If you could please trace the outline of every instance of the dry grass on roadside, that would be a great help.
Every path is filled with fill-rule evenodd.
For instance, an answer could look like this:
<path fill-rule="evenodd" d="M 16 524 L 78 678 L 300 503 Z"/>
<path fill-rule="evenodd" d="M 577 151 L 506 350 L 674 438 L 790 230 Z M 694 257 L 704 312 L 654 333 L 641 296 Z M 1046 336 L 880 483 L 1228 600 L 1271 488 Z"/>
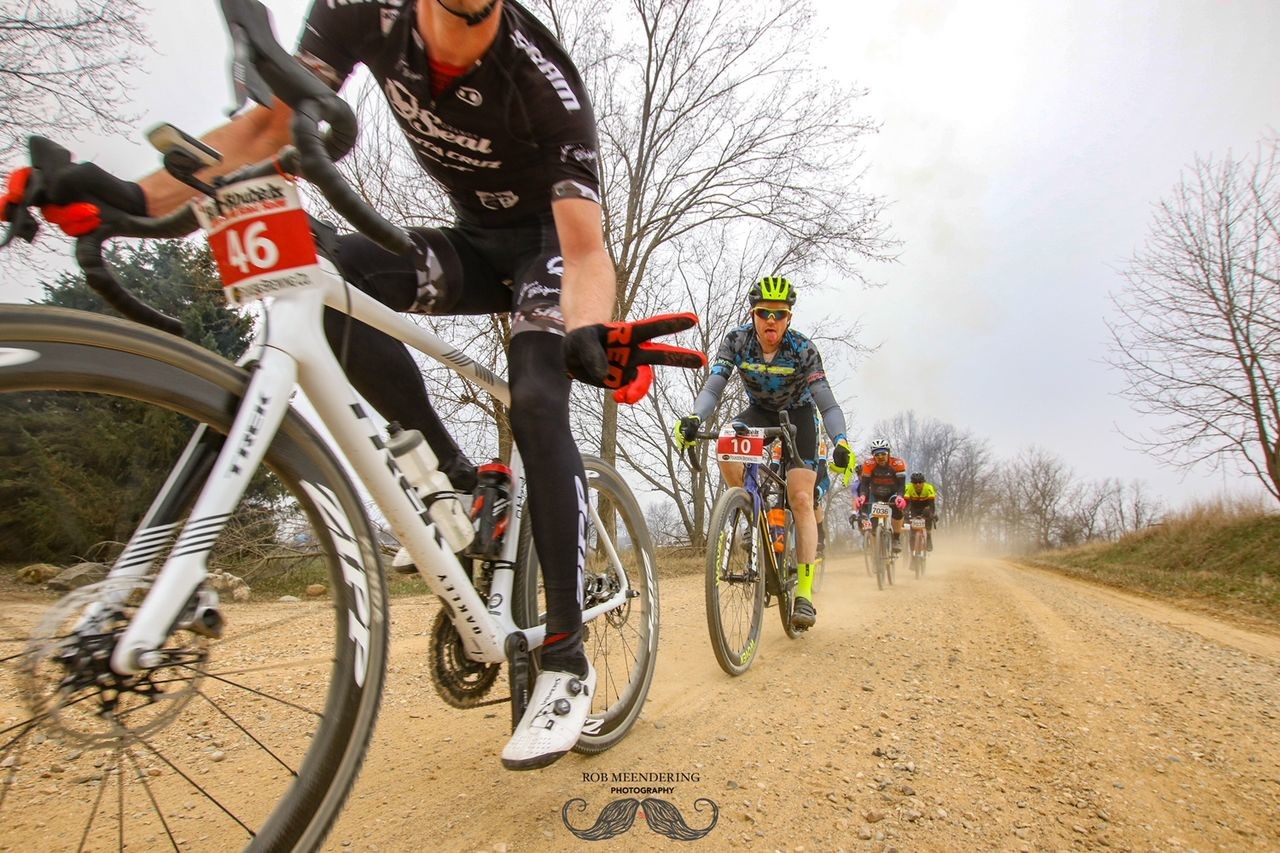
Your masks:
<path fill-rule="evenodd" d="M 1259 621 L 1280 628 L 1280 517 L 1271 507 L 1255 501 L 1220 501 L 1196 504 L 1158 524 L 1109 543 L 1097 543 L 1060 551 L 1042 552 L 1026 562 L 1128 590 L 1140 592 L 1224 615 Z"/>
<path fill-rule="evenodd" d="M 677 577 L 704 573 L 706 564 L 706 548 L 686 546 L 658 547 L 655 554 L 658 568 L 658 578 Z"/>

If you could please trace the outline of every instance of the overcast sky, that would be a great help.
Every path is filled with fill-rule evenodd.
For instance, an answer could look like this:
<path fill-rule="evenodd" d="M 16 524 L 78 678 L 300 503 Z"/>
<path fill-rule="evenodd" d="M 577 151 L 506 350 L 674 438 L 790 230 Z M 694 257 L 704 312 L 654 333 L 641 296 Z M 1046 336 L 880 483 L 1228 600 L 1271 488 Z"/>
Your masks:
<path fill-rule="evenodd" d="M 886 217 L 902 247 L 899 262 L 867 270 L 886 287 L 869 293 L 832 279 L 824 297 L 798 305 L 797 329 L 819 313 L 856 312 L 879 351 L 857 367 L 832 376 L 864 442 L 872 422 L 910 408 L 990 438 L 999 457 L 1035 442 L 1069 460 L 1080 477 L 1144 478 L 1170 502 L 1222 489 L 1225 477 L 1198 472 L 1184 479 L 1128 447 L 1115 425 L 1143 426 L 1115 393 L 1121 379 L 1104 365 L 1108 293 L 1121 285 L 1118 271 L 1145 237 L 1155 201 L 1168 194 L 1194 155 L 1248 154 L 1263 134 L 1280 129 L 1280 4 L 1274 0 L 1109 0 L 817 0 L 821 36 L 812 55 L 795 57 L 871 90 L 851 108 L 884 124 L 867 143 L 868 187 L 892 200 Z M 212 0 L 155 1 L 149 24 L 160 53 L 137 83 L 138 128 L 164 120 L 199 134 L 219 123 L 230 102 L 224 29 Z M 154 167 L 155 155 L 140 144 L 101 139 L 76 145 L 76 153 L 123 175 L 139 175 Z M 292 47 L 309 0 L 268 0 L 282 42 Z M 20 301 L 38 295 L 7 272 L 0 284 L 0 301 Z"/>
<path fill-rule="evenodd" d="M 1204 0 L 910 0 L 903 2 L 821 2 L 822 30 L 829 35 L 818 56 L 835 72 L 871 90 L 855 107 L 884 124 L 868 147 L 869 186 L 893 200 L 887 217 L 903 246 L 898 264 L 871 271 L 886 288 L 823 301 L 830 311 L 847 304 L 887 343 L 841 384 L 862 427 L 906 407 L 974 430 L 1007 456 L 1033 441 L 1065 457 L 1081 477 L 1141 477 L 1176 504 L 1190 494 L 1221 491 L 1224 477 L 1197 471 L 1186 479 L 1133 450 L 1115 429 L 1147 426 L 1116 395 L 1121 377 L 1100 362 L 1106 354 L 1108 293 L 1122 284 L 1118 271 L 1145 238 L 1155 202 L 1168 194 L 1194 156 L 1249 155 L 1263 134 L 1280 130 L 1280 4 L 1273 0 L 1221 3 Z"/>

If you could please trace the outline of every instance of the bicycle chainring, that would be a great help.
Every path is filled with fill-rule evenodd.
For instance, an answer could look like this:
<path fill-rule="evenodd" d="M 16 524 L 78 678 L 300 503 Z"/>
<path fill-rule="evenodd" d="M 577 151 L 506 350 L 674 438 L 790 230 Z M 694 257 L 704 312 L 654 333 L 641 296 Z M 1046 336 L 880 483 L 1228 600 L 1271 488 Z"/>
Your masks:
<path fill-rule="evenodd" d="M 429 652 L 432 663 L 432 683 L 440 697 L 450 706 L 461 709 L 472 708 L 480 705 L 496 681 L 501 668 L 500 664 L 489 664 L 473 661 L 467 657 L 461 641 L 446 611 L 442 609 L 436 615 L 432 628 Z"/>
<path fill-rule="evenodd" d="M 28 641 L 18 669 L 25 688 L 25 701 L 34 717 L 42 720 L 52 733 L 86 748 L 118 748 L 121 739 L 143 740 L 172 723 L 194 695 L 203 678 L 208 660 L 209 638 L 177 628 L 156 653 L 162 662 L 131 675 L 119 675 L 110 666 L 110 658 L 152 582 L 146 578 L 109 579 L 73 590 L 50 607 Z"/>

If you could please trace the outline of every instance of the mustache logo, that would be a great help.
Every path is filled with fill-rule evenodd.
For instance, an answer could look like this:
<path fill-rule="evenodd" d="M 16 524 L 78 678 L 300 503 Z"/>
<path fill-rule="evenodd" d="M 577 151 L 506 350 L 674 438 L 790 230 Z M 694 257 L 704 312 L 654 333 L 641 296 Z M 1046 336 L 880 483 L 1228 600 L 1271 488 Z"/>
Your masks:
<path fill-rule="evenodd" d="M 698 798 L 694 804 L 695 811 L 701 812 L 704 803 L 711 807 L 710 823 L 704 829 L 696 829 L 688 825 L 677 806 L 662 799 L 648 798 L 641 800 L 630 798 L 615 800 L 604 806 L 594 824 L 588 828 L 579 829 L 572 825 L 569 818 L 570 809 L 576 805 L 577 812 L 586 811 L 587 803 L 583 798 L 575 798 L 566 802 L 562 809 L 562 819 L 567 829 L 579 839 L 591 841 L 605 840 L 627 832 L 633 825 L 638 812 L 642 813 L 651 829 L 674 840 L 687 841 L 697 840 L 707 835 L 716 826 L 719 811 L 717 802 L 706 798 Z"/>

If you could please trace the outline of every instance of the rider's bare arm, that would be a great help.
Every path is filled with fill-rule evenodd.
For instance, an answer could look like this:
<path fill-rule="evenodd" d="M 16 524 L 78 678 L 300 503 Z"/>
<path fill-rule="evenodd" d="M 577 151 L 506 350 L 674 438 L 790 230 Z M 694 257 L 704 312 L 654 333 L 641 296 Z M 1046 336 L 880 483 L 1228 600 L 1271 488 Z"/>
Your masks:
<path fill-rule="evenodd" d="M 277 99 L 271 110 L 258 105 L 203 136 L 202 141 L 219 151 L 223 158 L 222 162 L 198 173 L 205 180 L 228 173 L 243 166 L 269 158 L 291 141 L 290 123 L 293 110 Z M 140 180 L 139 184 L 146 195 L 149 214 L 155 216 L 167 214 L 194 196 L 196 192 L 161 170 Z"/>
<path fill-rule="evenodd" d="M 551 203 L 563 257 L 562 307 L 566 331 L 588 325 L 611 321 L 616 289 L 615 270 L 604 244 L 600 204 L 583 198 L 566 198 Z"/>

